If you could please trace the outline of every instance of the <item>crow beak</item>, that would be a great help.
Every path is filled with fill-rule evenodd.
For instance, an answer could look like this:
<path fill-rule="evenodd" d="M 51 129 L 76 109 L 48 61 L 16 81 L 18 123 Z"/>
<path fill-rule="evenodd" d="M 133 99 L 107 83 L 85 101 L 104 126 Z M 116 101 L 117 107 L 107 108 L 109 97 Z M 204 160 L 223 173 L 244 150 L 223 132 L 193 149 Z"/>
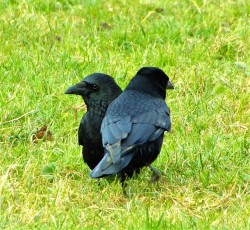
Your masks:
<path fill-rule="evenodd" d="M 166 88 L 169 89 L 174 89 L 174 86 L 169 80 Z"/>
<path fill-rule="evenodd" d="M 64 93 L 66 94 L 70 94 L 83 95 L 87 92 L 85 92 L 86 90 L 86 84 L 85 82 L 81 82 L 79 83 L 78 83 L 75 85 L 69 87 Z"/>
<path fill-rule="evenodd" d="M 77 89 L 76 85 L 74 85 L 70 87 L 63 93 L 68 94 L 76 94 L 74 93 L 78 90 Z"/>

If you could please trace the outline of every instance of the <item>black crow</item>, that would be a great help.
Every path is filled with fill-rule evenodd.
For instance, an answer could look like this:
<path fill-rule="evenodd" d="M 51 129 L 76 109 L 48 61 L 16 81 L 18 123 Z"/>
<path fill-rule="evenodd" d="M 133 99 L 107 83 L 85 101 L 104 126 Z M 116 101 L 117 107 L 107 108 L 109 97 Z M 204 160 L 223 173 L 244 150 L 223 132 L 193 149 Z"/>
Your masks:
<path fill-rule="evenodd" d="M 100 131 L 102 121 L 105 115 L 107 108 L 112 101 L 120 95 L 122 91 L 111 76 L 101 73 L 95 73 L 86 77 L 80 82 L 68 88 L 65 92 L 65 94 L 73 94 L 82 96 L 83 99 L 87 107 L 87 111 L 82 118 L 78 131 L 78 143 L 83 146 L 82 153 L 83 158 L 84 162 L 86 162 L 90 169 L 94 169 L 96 165 L 100 162 L 104 155 L 104 149 L 102 143 L 102 139 Z"/>
<path fill-rule="evenodd" d="M 153 67 L 143 67 L 136 74 L 120 96 L 113 101 L 108 108 L 101 126 L 102 142 L 106 152 L 103 158 L 97 166 L 91 171 L 90 176 L 93 178 L 98 178 L 113 174 L 120 174 L 122 184 L 127 177 L 131 177 L 134 172 L 139 172 L 142 167 L 149 166 L 156 175 L 158 171 L 149 165 L 156 159 L 160 152 L 163 141 L 164 131 L 170 131 L 171 127 L 170 115 L 170 111 L 164 100 L 166 97 L 166 89 L 172 89 L 174 88 L 166 74 L 161 69 Z"/>

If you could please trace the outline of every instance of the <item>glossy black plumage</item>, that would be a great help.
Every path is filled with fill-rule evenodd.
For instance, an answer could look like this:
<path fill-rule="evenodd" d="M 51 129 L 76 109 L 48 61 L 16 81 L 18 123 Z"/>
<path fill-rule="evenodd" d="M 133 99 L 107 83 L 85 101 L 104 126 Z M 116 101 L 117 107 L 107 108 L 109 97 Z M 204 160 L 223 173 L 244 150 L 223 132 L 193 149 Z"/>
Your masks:
<path fill-rule="evenodd" d="M 83 146 L 82 153 L 84 163 L 85 161 L 91 170 L 100 162 L 104 155 L 104 149 L 102 143 L 102 137 L 100 132 L 101 126 L 102 121 L 105 115 L 108 105 L 116 98 L 120 95 L 121 91 L 120 87 L 116 84 L 112 77 L 108 75 L 100 73 L 95 73 L 90 75 L 85 78 L 80 82 L 68 88 L 65 92 L 65 94 L 74 94 L 82 96 L 83 99 L 87 107 L 87 111 L 82 118 L 78 131 L 78 143 Z"/>
<path fill-rule="evenodd" d="M 131 177 L 135 171 L 138 172 L 143 166 L 149 166 L 157 157 L 160 152 L 163 140 L 164 131 L 170 131 L 171 127 L 170 115 L 170 111 L 165 102 L 166 92 L 166 88 L 174 88 L 169 80 L 168 76 L 160 69 L 153 67 L 144 67 L 138 71 L 122 94 L 112 102 L 108 108 L 101 127 L 102 140 L 106 153 L 98 165 L 90 172 L 90 177 L 97 178 L 117 173 L 121 175 L 121 179 L 123 182 L 126 176 Z"/>

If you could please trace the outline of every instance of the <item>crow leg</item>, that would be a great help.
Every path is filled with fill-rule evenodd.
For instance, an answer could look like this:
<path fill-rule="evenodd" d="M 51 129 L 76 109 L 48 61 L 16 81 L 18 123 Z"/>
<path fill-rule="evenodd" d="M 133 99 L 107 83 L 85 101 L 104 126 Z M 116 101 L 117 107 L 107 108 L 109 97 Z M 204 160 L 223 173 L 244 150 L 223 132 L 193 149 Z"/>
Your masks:
<path fill-rule="evenodd" d="M 119 174 L 118 172 L 118 177 L 122 187 L 123 193 L 124 196 L 127 197 L 128 197 L 128 195 L 126 189 L 127 185 L 126 187 L 126 181 L 127 177 L 126 173 L 122 172 L 120 172 Z"/>
<path fill-rule="evenodd" d="M 151 176 L 150 182 L 155 182 L 159 180 L 161 176 L 161 172 L 157 169 L 154 167 L 150 165 L 148 166 L 153 173 L 152 178 Z"/>
<path fill-rule="evenodd" d="M 141 168 L 136 168 L 134 171 L 135 174 L 138 175 L 140 174 L 141 170 Z"/>

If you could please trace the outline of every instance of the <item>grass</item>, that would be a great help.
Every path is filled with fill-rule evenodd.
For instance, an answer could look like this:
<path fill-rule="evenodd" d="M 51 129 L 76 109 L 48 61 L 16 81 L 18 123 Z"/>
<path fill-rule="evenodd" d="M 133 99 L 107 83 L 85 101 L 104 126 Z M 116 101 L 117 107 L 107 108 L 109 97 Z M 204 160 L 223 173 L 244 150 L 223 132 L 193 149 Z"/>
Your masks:
<path fill-rule="evenodd" d="M 153 1 L 149 0 L 133 1 L 61 0 L 56 2 L 47 0 L 25 1 L 5 0 L 0 2 L 0 124 L 0 229 L 221 229 L 250 229 L 250 187 L 249 140 L 249 90 L 250 60 L 249 20 L 250 6 L 246 0 L 208 1 L 194 0 L 188 1 Z M 168 92 L 167 102 L 171 109 L 173 127 L 171 133 L 166 134 L 162 151 L 154 166 L 166 173 L 158 183 L 149 184 L 150 173 L 148 169 L 143 170 L 140 176 L 128 182 L 128 198 L 124 197 L 120 185 L 115 181 L 102 180 L 100 186 L 88 177 L 89 169 L 82 161 L 80 148 L 77 144 L 77 129 L 84 110 L 78 108 L 82 103 L 81 98 L 62 94 L 67 87 L 77 82 L 85 76 L 94 72 L 103 72 L 112 75 L 123 89 L 141 66 L 156 66 L 162 68 L 169 76 L 176 87 L 174 91 Z M 54 140 L 35 143 L 31 142 L 31 135 L 41 128 L 45 123 L 51 132 Z"/>

